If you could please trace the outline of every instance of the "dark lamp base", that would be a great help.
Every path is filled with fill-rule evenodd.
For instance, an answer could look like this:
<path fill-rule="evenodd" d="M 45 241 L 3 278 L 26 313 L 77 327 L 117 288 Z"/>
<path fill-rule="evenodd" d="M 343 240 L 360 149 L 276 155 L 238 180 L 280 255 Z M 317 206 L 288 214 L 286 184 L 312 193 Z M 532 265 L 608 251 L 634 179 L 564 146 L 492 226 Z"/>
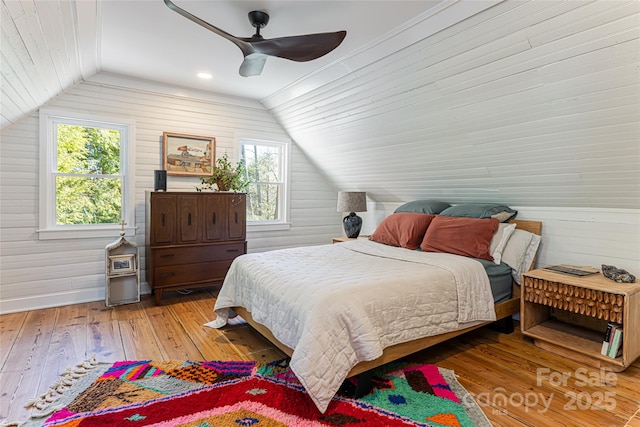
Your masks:
<path fill-rule="evenodd" d="M 353 212 L 351 212 L 348 216 L 344 217 L 343 222 L 344 229 L 347 237 L 350 238 L 357 238 L 360 233 L 362 225 L 362 219 Z"/>

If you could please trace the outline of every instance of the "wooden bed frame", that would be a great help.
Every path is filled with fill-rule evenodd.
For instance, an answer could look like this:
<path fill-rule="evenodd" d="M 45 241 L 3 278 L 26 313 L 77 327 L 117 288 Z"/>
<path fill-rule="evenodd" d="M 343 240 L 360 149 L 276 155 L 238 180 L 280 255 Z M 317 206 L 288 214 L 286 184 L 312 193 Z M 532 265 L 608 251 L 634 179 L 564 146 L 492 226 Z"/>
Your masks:
<path fill-rule="evenodd" d="M 494 322 L 484 322 L 473 326 L 459 330 L 409 341 L 385 348 L 382 355 L 374 360 L 361 362 L 354 366 L 347 375 L 349 377 L 357 375 L 414 353 L 470 331 L 487 325 Z M 251 313 L 242 307 L 233 307 L 234 311 L 244 319 L 251 326 L 288 356 L 292 356 L 293 350 L 276 339 L 267 327 L 253 320 Z M 514 282 L 512 286 L 512 298 L 495 305 L 496 320 L 505 319 L 520 311 L 520 287 Z M 518 220 L 509 221 L 516 224 L 516 228 L 540 235 L 541 233 L 542 223 L 538 221 Z M 535 257 L 529 269 L 535 265 Z"/>

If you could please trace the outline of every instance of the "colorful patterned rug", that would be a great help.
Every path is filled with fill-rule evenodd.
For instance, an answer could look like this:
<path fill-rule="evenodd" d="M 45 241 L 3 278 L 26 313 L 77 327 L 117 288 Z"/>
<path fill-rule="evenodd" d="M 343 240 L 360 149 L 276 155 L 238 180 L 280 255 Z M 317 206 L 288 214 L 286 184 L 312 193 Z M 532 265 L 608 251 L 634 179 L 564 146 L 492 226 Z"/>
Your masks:
<path fill-rule="evenodd" d="M 308 426 L 368 427 L 373 426 L 485 426 L 491 425 L 473 399 L 458 383 L 453 372 L 433 365 L 418 365 L 403 363 L 390 363 L 374 371 L 372 393 L 358 399 L 337 395 L 323 414 L 318 411 L 285 361 L 262 364 L 246 361 L 158 361 L 142 360 L 117 362 L 110 366 L 96 368 L 90 383 L 73 385 L 73 390 L 64 393 L 63 407 L 42 418 L 36 425 L 73 427 L 86 426 L 179 426 L 202 427 L 225 426 L 243 427 Z"/>

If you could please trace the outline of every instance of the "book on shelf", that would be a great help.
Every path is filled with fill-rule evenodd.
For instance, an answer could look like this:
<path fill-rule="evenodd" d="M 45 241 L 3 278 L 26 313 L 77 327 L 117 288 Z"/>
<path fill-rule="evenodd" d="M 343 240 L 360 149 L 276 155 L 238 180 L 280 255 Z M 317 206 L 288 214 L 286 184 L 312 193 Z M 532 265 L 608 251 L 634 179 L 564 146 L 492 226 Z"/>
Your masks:
<path fill-rule="evenodd" d="M 615 334 L 615 330 L 622 327 L 622 325 L 618 323 L 614 322 L 609 322 L 602 342 L 601 355 L 608 356 L 611 343 L 613 338 Z"/>
<path fill-rule="evenodd" d="M 613 332 L 613 337 L 609 346 L 608 356 L 612 358 L 618 358 L 622 353 L 622 339 L 623 331 L 622 327 L 617 327 Z"/>

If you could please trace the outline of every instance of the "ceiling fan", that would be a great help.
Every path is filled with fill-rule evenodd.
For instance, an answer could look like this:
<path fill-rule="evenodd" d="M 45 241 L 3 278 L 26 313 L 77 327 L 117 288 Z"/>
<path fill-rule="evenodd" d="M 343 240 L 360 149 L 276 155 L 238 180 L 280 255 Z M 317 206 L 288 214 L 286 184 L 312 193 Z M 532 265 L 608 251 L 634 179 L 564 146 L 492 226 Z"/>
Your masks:
<path fill-rule="evenodd" d="M 305 35 L 265 39 L 260 34 L 260 29 L 265 27 L 269 20 L 269 15 L 261 11 L 253 11 L 248 14 L 252 26 L 256 28 L 256 32 L 251 38 L 243 38 L 234 36 L 214 26 L 179 7 L 169 0 L 164 0 L 165 4 L 172 10 L 192 21 L 232 42 L 239 47 L 245 57 L 239 71 L 240 75 L 246 77 L 260 75 L 263 69 L 268 56 L 275 56 L 293 61 L 302 62 L 313 60 L 323 56 L 330 52 L 340 45 L 346 35 L 346 31 L 340 31 L 329 33 L 321 33 Z"/>

